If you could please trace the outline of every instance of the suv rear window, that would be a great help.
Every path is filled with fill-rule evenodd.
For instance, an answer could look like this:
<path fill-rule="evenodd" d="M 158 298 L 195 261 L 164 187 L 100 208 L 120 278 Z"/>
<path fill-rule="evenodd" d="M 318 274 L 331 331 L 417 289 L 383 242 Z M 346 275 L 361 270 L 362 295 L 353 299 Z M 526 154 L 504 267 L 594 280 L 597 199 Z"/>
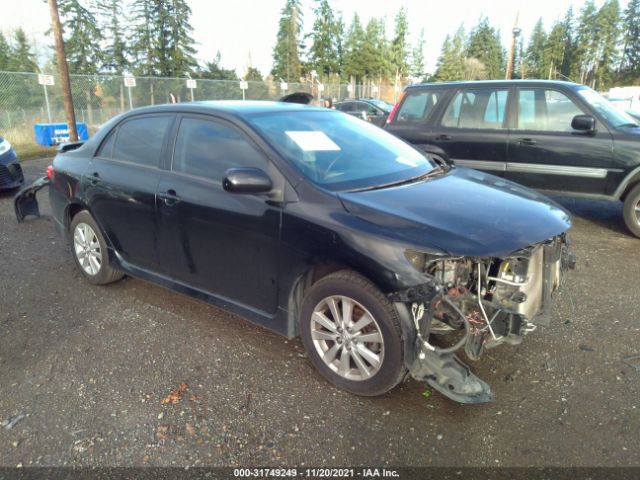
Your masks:
<path fill-rule="evenodd" d="M 441 96 L 442 91 L 419 91 L 414 93 L 412 92 L 408 93 L 399 110 L 397 117 L 397 121 L 402 122 L 420 122 L 425 121 L 433 110 Z"/>

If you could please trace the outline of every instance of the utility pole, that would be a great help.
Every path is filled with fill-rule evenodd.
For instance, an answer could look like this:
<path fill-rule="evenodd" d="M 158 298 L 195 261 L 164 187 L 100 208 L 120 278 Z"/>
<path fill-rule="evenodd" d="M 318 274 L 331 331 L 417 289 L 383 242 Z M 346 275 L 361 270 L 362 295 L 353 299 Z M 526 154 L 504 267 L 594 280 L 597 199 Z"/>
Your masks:
<path fill-rule="evenodd" d="M 69 132 L 69 141 L 77 141 L 78 137 L 69 76 L 67 63 L 62 34 L 62 29 L 59 16 L 57 2 L 56 0 L 48 0 L 51 18 L 52 30 L 55 41 L 55 46 L 61 84 L 63 90 L 64 104 Z"/>
<path fill-rule="evenodd" d="M 519 11 L 516 15 L 516 17 L 512 31 L 512 41 L 509 53 L 505 79 L 510 80 L 513 78 L 513 73 L 515 54 L 516 47 L 517 43 L 517 39 L 521 32 L 521 30 L 518 26 Z"/>

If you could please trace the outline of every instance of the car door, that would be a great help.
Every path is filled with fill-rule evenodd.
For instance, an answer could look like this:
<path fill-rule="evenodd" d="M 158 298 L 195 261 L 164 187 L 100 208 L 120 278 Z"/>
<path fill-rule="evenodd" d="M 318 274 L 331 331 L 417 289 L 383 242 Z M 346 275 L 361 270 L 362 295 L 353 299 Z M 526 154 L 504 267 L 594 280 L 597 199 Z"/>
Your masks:
<path fill-rule="evenodd" d="M 185 114 L 180 117 L 176 126 L 172 159 L 158 186 L 159 256 L 164 274 L 182 283 L 243 306 L 271 314 L 277 310 L 278 258 L 281 208 L 262 195 L 228 193 L 223 188 L 222 183 L 226 170 L 237 167 L 257 167 L 274 176 L 274 168 L 266 156 L 246 134 L 228 121 L 210 116 Z"/>
<path fill-rule="evenodd" d="M 480 88 L 465 88 L 457 90 L 450 98 L 449 104 L 434 127 L 427 141 L 443 150 L 456 165 L 482 170 L 501 176 L 505 169 L 508 138 L 508 113 L 509 87 L 482 87 Z"/>
<path fill-rule="evenodd" d="M 522 87 L 517 90 L 518 98 L 515 107 L 517 114 L 513 128 L 510 133 L 507 168 L 505 176 L 514 181 L 533 188 L 574 192 L 603 193 L 606 185 L 608 170 L 611 166 L 613 143 L 610 133 L 602 123 L 597 122 L 596 132 L 587 133 L 573 130 L 571 126 L 574 115 L 590 114 L 588 110 L 568 92 L 550 88 Z"/>
<path fill-rule="evenodd" d="M 86 202 L 92 214 L 115 249 L 125 261 L 138 267 L 153 270 L 157 268 L 156 246 L 157 232 L 155 205 L 156 190 L 161 174 L 159 165 L 166 146 L 169 130 L 175 116 L 171 114 L 157 114 L 140 116 L 125 120 L 114 128 L 105 139 L 87 168 L 84 180 Z"/>

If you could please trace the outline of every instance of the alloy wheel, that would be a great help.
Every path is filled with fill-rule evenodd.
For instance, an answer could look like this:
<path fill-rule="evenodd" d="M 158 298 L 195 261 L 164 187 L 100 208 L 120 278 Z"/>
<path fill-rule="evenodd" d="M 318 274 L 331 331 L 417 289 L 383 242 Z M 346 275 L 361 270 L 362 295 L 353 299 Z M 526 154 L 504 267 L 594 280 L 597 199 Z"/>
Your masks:
<path fill-rule="evenodd" d="M 345 379 L 356 381 L 366 380 L 374 376 L 381 368 L 384 357 L 384 340 L 379 326 L 372 314 L 358 302 L 351 298 L 343 296 L 330 296 L 319 302 L 314 309 L 311 318 L 311 338 L 319 356 L 328 367 Z"/>
<path fill-rule="evenodd" d="M 102 263 L 102 254 L 99 241 L 95 232 L 92 227 L 85 223 L 78 223 L 75 228 L 73 237 L 75 254 L 80 265 L 87 274 L 93 276 L 99 273 Z"/>

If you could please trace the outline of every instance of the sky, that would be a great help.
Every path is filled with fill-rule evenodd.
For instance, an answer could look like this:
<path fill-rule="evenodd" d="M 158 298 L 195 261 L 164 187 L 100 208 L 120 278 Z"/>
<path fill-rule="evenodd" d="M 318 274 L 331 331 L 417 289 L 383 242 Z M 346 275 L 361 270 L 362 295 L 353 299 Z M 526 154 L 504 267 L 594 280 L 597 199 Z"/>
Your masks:
<path fill-rule="evenodd" d="M 444 1 L 422 0 L 329 0 L 335 11 L 341 11 L 347 25 L 356 11 L 364 24 L 372 17 L 385 18 L 387 22 L 387 35 L 392 34 L 395 15 L 402 5 L 408 9 L 410 39 L 413 44 L 421 29 L 425 29 L 425 66 L 427 72 L 433 72 L 443 42 L 447 34 L 453 34 L 462 22 L 468 30 L 476 25 L 481 17 L 487 16 L 491 24 L 500 30 L 505 48 L 509 45 L 515 18 L 519 12 L 519 25 L 526 40 L 538 18 L 542 17 L 547 30 L 554 21 L 563 17 L 569 6 L 573 6 L 576 15 L 584 4 L 584 0 L 450 0 Z M 285 0 L 187 0 L 192 10 L 193 35 L 197 43 L 197 58 L 202 62 L 214 59 L 217 51 L 221 52 L 223 67 L 235 69 L 241 75 L 249 64 L 259 69 L 263 75 L 268 74 L 271 68 L 273 47 L 275 43 L 279 17 Z M 49 13 L 47 3 L 43 0 L 1 0 L 4 4 L 0 18 L 0 30 L 6 34 L 21 25 L 30 37 L 39 44 L 39 57 L 47 56 L 47 46 L 53 42 L 43 34 L 49 29 Z M 310 30 L 314 19 L 311 8 L 315 5 L 315 0 L 302 0 L 305 32 Z M 627 0 L 620 0 L 621 8 L 626 6 Z M 604 0 L 595 0 L 599 7 Z"/>

